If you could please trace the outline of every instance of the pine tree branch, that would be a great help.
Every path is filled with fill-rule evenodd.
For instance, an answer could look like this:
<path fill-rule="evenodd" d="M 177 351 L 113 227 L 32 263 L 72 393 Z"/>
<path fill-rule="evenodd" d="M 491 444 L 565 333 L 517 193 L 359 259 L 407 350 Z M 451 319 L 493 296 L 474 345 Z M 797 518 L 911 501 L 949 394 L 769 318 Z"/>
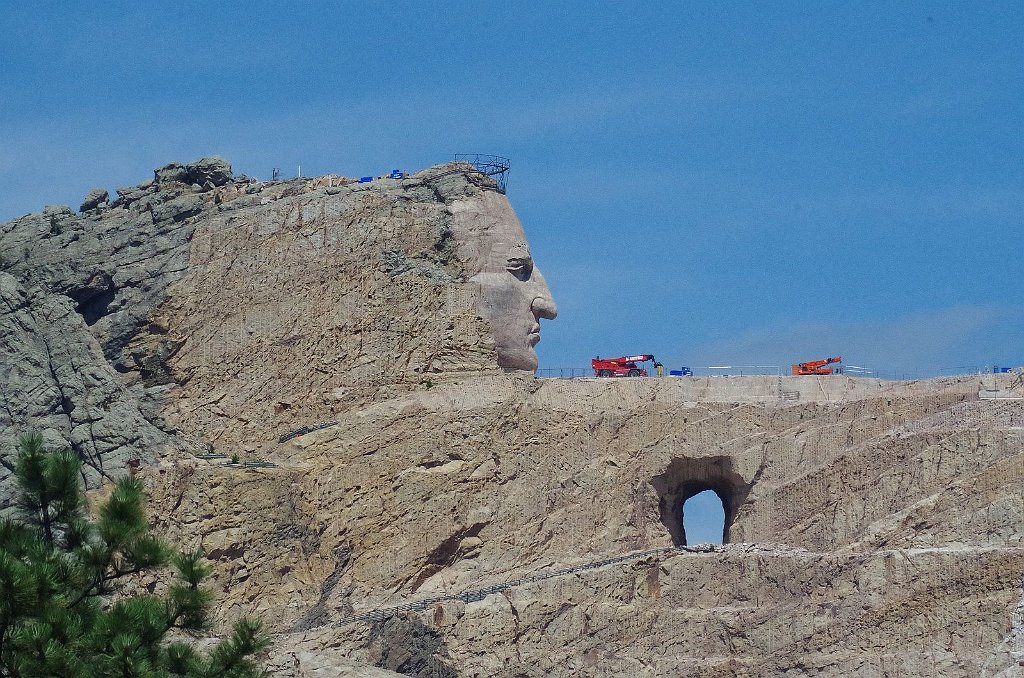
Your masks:
<path fill-rule="evenodd" d="M 3 659 L 4 661 L 4 647 L 6 643 L 7 635 L 9 628 L 8 620 L 6 620 L 0 624 L 0 678 L 3 678 L 8 675 L 4 669 Z"/>
<path fill-rule="evenodd" d="M 41 506 L 39 510 L 40 521 L 44 531 L 44 538 L 47 546 L 52 549 L 54 544 L 51 522 L 49 512 L 49 503 L 44 492 L 41 496 Z"/>
<path fill-rule="evenodd" d="M 107 584 L 125 576 L 142 572 L 150 568 L 140 565 L 123 570 L 116 569 L 108 575 L 103 573 L 98 577 L 67 606 L 72 609 L 87 598 L 93 596 L 100 595 L 100 593 Z"/>
<path fill-rule="evenodd" d="M 204 658 L 186 643 L 166 643 L 166 633 L 172 629 L 195 630 L 207 625 L 212 596 L 202 585 L 210 569 L 199 551 L 171 556 L 171 547 L 148 531 L 141 480 L 121 479 L 94 521 L 84 509 L 77 471 L 80 460 L 68 452 L 45 452 L 41 435 L 28 433 L 20 439 L 16 476 L 21 489 L 22 521 L 0 521 L 0 537 L 6 549 L 23 560 L 25 571 L 4 572 L 5 581 L 26 575 L 30 591 L 10 593 L 16 616 L 0 614 L 0 678 L 26 678 L 31 675 L 82 675 L 94 671 L 105 674 L 130 669 L 134 675 L 263 676 L 251 658 L 270 643 L 258 623 L 245 620 L 235 626 L 234 633 Z M 124 578 L 163 567 L 171 559 L 181 579 L 163 600 L 158 596 L 122 590 Z M 122 593 L 113 604 L 102 597 L 111 592 Z"/>

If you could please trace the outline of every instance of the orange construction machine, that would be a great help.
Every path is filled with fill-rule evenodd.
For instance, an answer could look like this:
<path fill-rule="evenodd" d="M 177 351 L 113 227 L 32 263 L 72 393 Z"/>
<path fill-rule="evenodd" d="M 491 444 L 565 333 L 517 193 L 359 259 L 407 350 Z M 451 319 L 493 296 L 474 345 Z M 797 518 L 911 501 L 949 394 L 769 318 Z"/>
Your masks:
<path fill-rule="evenodd" d="M 842 357 L 838 356 L 825 359 L 800 363 L 792 365 L 792 375 L 829 375 L 835 373 L 842 373 L 842 368 L 840 367 L 834 369 L 826 366 L 833 364 L 837 364 L 842 362 Z"/>
<path fill-rule="evenodd" d="M 627 356 L 602 359 L 598 357 L 592 359 L 592 367 L 595 371 L 595 375 L 599 377 L 628 376 L 634 377 L 639 376 L 648 376 L 646 369 L 637 366 L 637 362 L 655 361 L 655 356 L 648 354 Z"/>

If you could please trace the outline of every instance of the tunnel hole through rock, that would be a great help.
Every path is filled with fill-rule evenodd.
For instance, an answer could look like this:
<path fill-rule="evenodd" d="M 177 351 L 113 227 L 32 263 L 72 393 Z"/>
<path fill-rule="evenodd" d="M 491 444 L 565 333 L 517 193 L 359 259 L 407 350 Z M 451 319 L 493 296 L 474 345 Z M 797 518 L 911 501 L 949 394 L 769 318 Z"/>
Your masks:
<path fill-rule="evenodd" d="M 711 543 L 716 544 L 725 543 L 725 517 L 724 502 L 713 489 L 707 489 L 696 494 L 684 501 L 681 518 L 684 532 L 688 544 Z"/>
<path fill-rule="evenodd" d="M 732 525 L 750 490 L 750 486 L 733 468 L 732 458 L 724 456 L 675 458 L 670 461 L 664 472 L 652 478 L 651 483 L 658 495 L 660 520 L 671 536 L 674 545 L 686 545 L 710 541 L 728 543 Z M 710 529 L 716 531 L 719 538 L 714 540 L 706 539 L 707 530 L 700 530 L 689 539 L 686 527 L 689 518 L 702 519 L 706 529 L 708 519 L 714 521 Z M 715 500 L 721 503 L 721 517 L 715 519 Z M 687 502 L 695 498 L 696 504 Z"/>

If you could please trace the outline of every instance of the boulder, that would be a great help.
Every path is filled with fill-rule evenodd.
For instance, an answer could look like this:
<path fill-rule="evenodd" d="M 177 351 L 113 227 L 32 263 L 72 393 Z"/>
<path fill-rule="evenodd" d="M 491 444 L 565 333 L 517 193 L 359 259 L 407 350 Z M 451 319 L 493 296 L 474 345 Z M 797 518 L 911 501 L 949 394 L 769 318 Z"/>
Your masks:
<path fill-rule="evenodd" d="M 111 203 L 111 207 L 127 206 L 147 195 L 150 191 L 147 189 L 136 186 L 129 186 L 127 187 L 121 187 L 117 189 L 118 198 Z"/>
<path fill-rule="evenodd" d="M 99 207 L 106 204 L 108 199 L 108 193 L 105 189 L 99 188 L 94 188 L 87 193 L 83 202 L 80 207 L 80 211 L 83 212 Z"/>
<path fill-rule="evenodd" d="M 43 214 L 44 217 L 69 217 L 74 216 L 74 213 L 69 206 L 56 204 L 54 205 L 47 205 L 44 207 Z"/>
<path fill-rule="evenodd" d="M 180 182 L 185 181 L 187 174 L 186 168 L 181 163 L 173 162 L 158 168 L 154 172 L 154 179 L 156 183 L 175 182 Z"/>
<path fill-rule="evenodd" d="M 233 176 L 231 164 L 226 160 L 217 156 L 208 156 L 186 165 L 187 181 L 202 186 L 209 183 L 215 186 L 221 186 L 231 181 Z"/>
<path fill-rule="evenodd" d="M 169 220 L 179 222 L 189 217 L 195 216 L 201 213 L 205 203 L 202 197 L 194 194 L 186 194 L 178 198 L 162 203 L 154 204 L 152 208 L 153 222 L 160 222 Z"/>

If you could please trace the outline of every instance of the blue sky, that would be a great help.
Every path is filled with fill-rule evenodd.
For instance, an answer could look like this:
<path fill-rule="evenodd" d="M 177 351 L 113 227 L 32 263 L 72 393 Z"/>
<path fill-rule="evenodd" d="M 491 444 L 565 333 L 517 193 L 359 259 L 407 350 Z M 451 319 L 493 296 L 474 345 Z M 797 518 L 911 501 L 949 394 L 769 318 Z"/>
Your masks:
<path fill-rule="evenodd" d="M 0 136 L 0 221 L 58 202 L 77 206 L 88 189 L 138 183 L 163 163 L 217 153 L 233 161 L 236 172 L 267 178 L 273 166 L 290 173 L 359 175 L 429 166 L 460 152 L 490 152 L 510 157 L 509 193 L 559 305 L 560 318 L 543 326 L 541 367 L 588 366 L 590 356 L 652 351 L 668 365 L 778 364 L 839 354 L 855 365 L 924 374 L 956 366 L 1024 364 L 1024 278 L 1021 274 L 1024 212 L 1024 5 L 1018 2 L 796 3 L 593 3 L 573 2 L 309 3 L 109 2 L 71 10 L 59 3 L 0 3 Z"/>

